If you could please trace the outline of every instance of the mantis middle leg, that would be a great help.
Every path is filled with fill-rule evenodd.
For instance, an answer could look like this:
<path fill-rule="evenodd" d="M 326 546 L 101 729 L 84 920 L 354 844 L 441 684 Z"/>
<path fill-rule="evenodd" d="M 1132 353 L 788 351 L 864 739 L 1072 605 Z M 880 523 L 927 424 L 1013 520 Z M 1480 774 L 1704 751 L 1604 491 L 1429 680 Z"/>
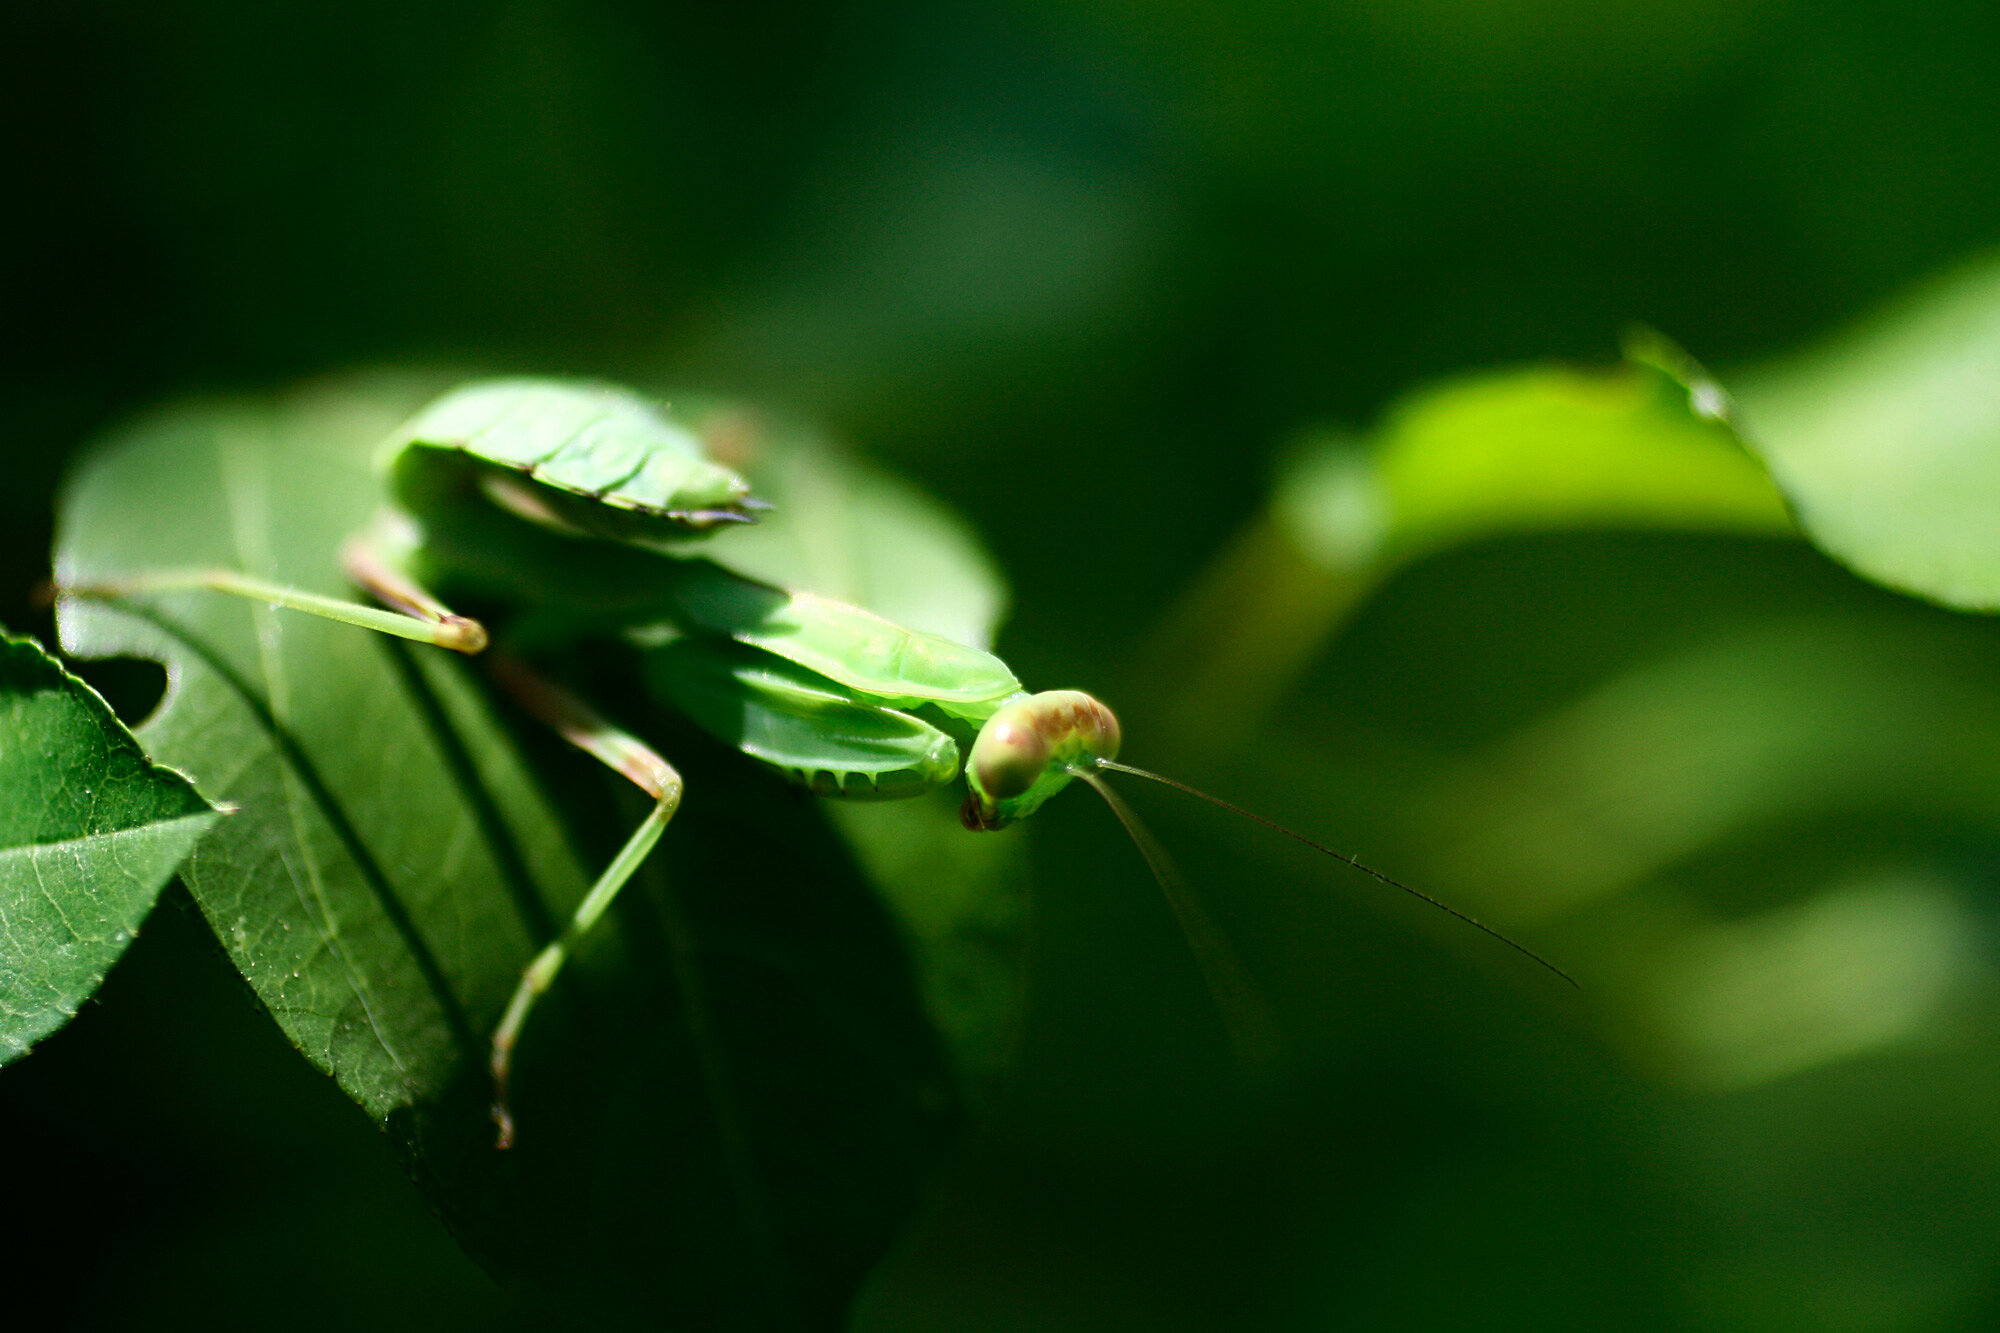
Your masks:
<path fill-rule="evenodd" d="M 548 990 L 572 951 L 600 918 L 643 861 L 678 808 L 683 789 L 681 776 L 666 760 L 640 740 L 619 729 L 561 687 L 513 659 L 502 657 L 494 661 L 494 677 L 525 710 L 557 731 L 564 739 L 621 774 L 654 798 L 656 807 L 632 834 L 577 907 L 568 924 L 527 966 L 492 1040 L 490 1065 L 495 1091 L 493 1115 L 498 1129 L 496 1147 L 510 1148 L 515 1132 L 508 1096 L 513 1049 L 536 1001 Z"/>

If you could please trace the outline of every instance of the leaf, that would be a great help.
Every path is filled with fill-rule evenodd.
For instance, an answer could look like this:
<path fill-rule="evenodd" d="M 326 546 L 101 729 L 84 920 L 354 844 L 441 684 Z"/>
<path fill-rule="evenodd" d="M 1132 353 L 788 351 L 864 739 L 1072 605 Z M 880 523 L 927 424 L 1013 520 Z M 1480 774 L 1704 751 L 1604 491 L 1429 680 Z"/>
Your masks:
<path fill-rule="evenodd" d="M 75 1015 L 134 937 L 162 887 L 218 816 L 182 775 L 152 762 L 96 692 L 70 674 L 30 639 L 0 634 L 0 1065 L 16 1059 Z"/>
<path fill-rule="evenodd" d="M 757 524 L 717 534 L 703 549 L 710 557 L 743 575 L 789 589 L 812 592 L 858 605 L 897 623 L 982 649 L 989 648 L 1008 601 L 1005 583 L 959 517 L 916 488 L 871 465 L 798 423 L 711 401 L 675 397 L 676 416 L 692 421 L 711 448 L 750 477 L 755 494 L 774 506 Z"/>
<path fill-rule="evenodd" d="M 2000 611 L 2000 387 L 2000 260 L 1989 258 L 1918 290 L 1855 328 L 1747 382 L 1740 388 L 1751 445 L 1764 457 L 1813 541 L 1859 573 L 1888 586 L 1964 610 Z"/>
<path fill-rule="evenodd" d="M 1743 1087 L 1931 1034 L 1982 972 L 1981 930 L 1964 903 L 1977 900 L 1977 867 L 1904 847 L 1887 827 L 1945 827 L 1984 837 L 2000 804 L 2000 703 L 1991 686 L 1984 636 L 1954 634 L 1943 619 L 1869 622 L 1845 614 L 1769 620 L 1634 666 L 1505 737 L 1436 771 L 1424 787 L 1401 794 L 1428 881 L 1452 901 L 1556 939 L 1620 1017 L 1607 1031 L 1661 1078 L 1708 1089 Z M 1786 849 L 1781 872 L 1747 858 L 1734 866 L 1720 895 L 1701 867 L 1729 864 L 1775 836 Z"/>
<path fill-rule="evenodd" d="M 651 733 L 688 776 L 688 798 L 657 853 L 528 1024 L 514 1073 L 519 1146 L 498 1154 L 487 1115 L 486 1039 L 536 942 L 547 937 L 643 812 L 628 785 L 535 730 L 511 731 L 470 663 L 304 615 L 197 591 L 113 602 L 64 600 L 64 642 L 77 654 L 141 654 L 169 664 L 170 692 L 143 732 L 150 746 L 242 809 L 190 862 L 184 878 L 220 939 L 290 1038 L 396 1138 L 434 1206 L 478 1259 L 575 1310 L 609 1306 L 669 1322 L 784 1327 L 829 1323 L 904 1220 L 953 1123 L 954 1091 L 892 923 L 811 801 L 651 708 L 609 670 L 600 704 Z M 311 391 L 274 404 L 216 404 L 163 413 L 106 443 L 73 483 L 64 507 L 57 577 L 67 587 L 150 568 L 223 564 L 332 595 L 347 595 L 335 551 L 377 504 L 369 450 L 421 397 L 417 386 L 379 383 Z"/>
<path fill-rule="evenodd" d="M 1391 563 L 1440 547 L 1498 534 L 1583 528 L 1635 527 L 1776 533 L 1792 530 L 1784 502 L 1757 460 L 1745 451 L 1726 420 L 1721 392 L 1672 348 L 1651 339 L 1638 358 L 1606 373 L 1543 367 L 1466 376 L 1414 396 L 1396 407 L 1362 446 L 1338 438 L 1307 451 L 1275 488 L 1273 506 L 1280 522 L 1306 555 L 1332 570 Z"/>
<path fill-rule="evenodd" d="M 1170 730 L 1210 744 L 1243 734 L 1288 691 L 1333 632 L 1383 578 L 1410 561 L 1454 545 L 1507 535 L 1580 529 L 1643 528 L 1786 535 L 1795 531 L 1780 492 L 1728 423 L 1728 399 L 1689 359 L 1656 335 L 1640 335 L 1619 368 L 1594 372 L 1542 367 L 1471 374 L 1414 394 L 1395 407 L 1369 436 L 1322 435 L 1301 451 L 1278 479 L 1267 509 L 1181 601 L 1157 632 L 1139 681 L 1176 681 L 1175 695 L 1159 704 Z"/>

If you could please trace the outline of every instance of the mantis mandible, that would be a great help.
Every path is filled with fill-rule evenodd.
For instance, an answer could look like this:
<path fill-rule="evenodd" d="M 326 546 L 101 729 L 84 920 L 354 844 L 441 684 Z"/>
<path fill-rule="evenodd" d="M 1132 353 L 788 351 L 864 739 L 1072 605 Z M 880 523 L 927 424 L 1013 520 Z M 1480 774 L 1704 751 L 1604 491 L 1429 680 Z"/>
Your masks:
<path fill-rule="evenodd" d="M 824 797 L 900 799 L 966 778 L 961 820 L 970 831 L 995 831 L 1028 816 L 1075 779 L 1097 788 L 1134 837 L 1186 931 L 1235 1036 L 1257 1025 L 1250 986 L 1151 838 L 1101 777 L 1110 770 L 1161 781 L 1266 824 L 1464 919 L 1566 977 L 1550 963 L 1452 908 L 1276 824 L 1173 780 L 1119 763 L 1120 723 L 1105 704 L 1075 689 L 1028 693 L 1001 660 L 981 648 L 895 623 L 858 605 L 761 581 L 730 563 L 730 543 L 717 532 L 754 523 L 768 505 L 692 431 L 637 395 L 601 384 L 502 379 L 465 385 L 436 400 L 390 436 L 377 455 L 387 500 L 373 521 L 343 545 L 342 566 L 375 606 L 304 592 L 224 568 L 149 571 L 62 590 L 70 596 L 114 597 L 199 587 L 229 593 L 472 655 L 497 642 L 492 676 L 525 710 L 644 790 L 655 805 L 590 888 L 566 925 L 527 965 L 492 1039 L 490 1062 L 499 1146 L 514 1141 L 508 1091 L 514 1050 L 531 1011 L 675 816 L 683 781 L 666 759 L 530 664 L 539 649 L 590 635 L 619 637 L 638 650 L 648 688 L 703 729 Z M 454 604 L 503 607 L 493 627 L 453 610 Z"/>

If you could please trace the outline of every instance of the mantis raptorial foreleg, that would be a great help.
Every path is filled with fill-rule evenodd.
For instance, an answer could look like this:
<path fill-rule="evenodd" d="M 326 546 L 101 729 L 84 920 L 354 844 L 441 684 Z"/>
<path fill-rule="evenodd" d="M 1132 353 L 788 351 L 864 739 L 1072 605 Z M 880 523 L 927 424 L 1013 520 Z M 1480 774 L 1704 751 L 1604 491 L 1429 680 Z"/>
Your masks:
<path fill-rule="evenodd" d="M 630 837 L 585 896 L 560 934 L 527 966 L 492 1040 L 491 1069 L 495 1090 L 493 1113 L 498 1129 L 497 1147 L 509 1148 L 515 1133 L 507 1096 L 513 1049 L 534 1003 L 547 991 L 571 952 L 602 915 L 645 858 L 676 811 L 684 788 L 678 771 L 642 741 L 617 728 L 568 692 L 512 658 L 499 658 L 494 665 L 493 676 L 525 710 L 557 731 L 563 738 L 629 779 L 657 801 L 654 809 Z"/>

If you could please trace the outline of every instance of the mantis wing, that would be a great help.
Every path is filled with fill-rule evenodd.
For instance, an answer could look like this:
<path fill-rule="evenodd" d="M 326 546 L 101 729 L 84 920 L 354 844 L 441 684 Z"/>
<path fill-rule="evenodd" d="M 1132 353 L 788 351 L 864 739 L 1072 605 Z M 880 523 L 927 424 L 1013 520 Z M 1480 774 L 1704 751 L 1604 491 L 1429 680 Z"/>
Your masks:
<path fill-rule="evenodd" d="M 647 652 L 645 669 L 650 688 L 720 740 L 796 779 L 820 796 L 891 799 L 912 796 L 951 781 L 958 774 L 958 744 L 942 730 L 908 713 L 876 704 L 787 660 L 740 646 L 687 638 Z"/>
<path fill-rule="evenodd" d="M 741 476 L 709 459 L 696 438 L 643 397 L 609 386 L 558 380 L 488 380 L 464 385 L 437 399 L 389 436 L 378 459 L 398 505 L 421 517 L 452 503 L 468 486 L 527 485 L 545 522 L 576 532 L 648 548 L 669 550 L 719 523 L 745 520 L 750 486 Z"/>
<path fill-rule="evenodd" d="M 932 704 L 955 716 L 976 721 L 987 717 L 1000 703 L 1021 693 L 1020 685 L 1006 665 L 989 653 L 942 637 L 898 625 L 863 608 L 806 592 L 785 591 L 747 580 L 707 561 L 674 562 L 668 583 L 676 625 L 697 635 L 730 639 L 794 663 L 875 702 L 898 708 Z M 644 643 L 649 632 L 641 628 L 635 635 Z"/>

